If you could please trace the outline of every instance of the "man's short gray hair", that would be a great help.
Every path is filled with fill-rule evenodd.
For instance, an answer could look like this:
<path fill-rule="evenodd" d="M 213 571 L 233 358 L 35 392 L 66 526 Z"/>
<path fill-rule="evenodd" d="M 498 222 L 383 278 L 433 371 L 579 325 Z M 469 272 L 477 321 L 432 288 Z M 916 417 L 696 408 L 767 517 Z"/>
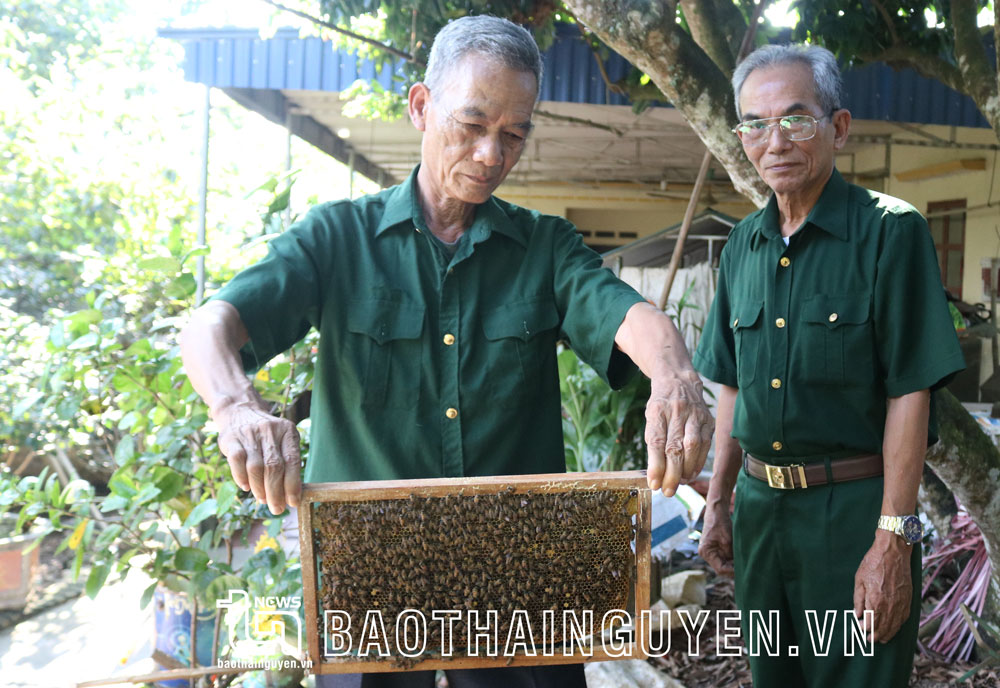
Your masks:
<path fill-rule="evenodd" d="M 840 108 L 842 83 L 841 73 L 835 57 L 830 51 L 820 46 L 800 44 L 788 44 L 786 45 L 766 45 L 759 48 L 746 57 L 737 67 L 733 75 L 732 80 L 737 117 L 741 118 L 739 99 L 743 84 L 751 72 L 760 68 L 791 64 L 803 64 L 811 69 L 818 103 L 826 114 Z"/>
<path fill-rule="evenodd" d="M 537 45 L 529 31 L 506 19 L 488 15 L 465 16 L 449 23 L 439 31 L 433 42 L 425 75 L 424 82 L 433 94 L 436 89 L 442 86 L 450 70 L 460 63 L 463 58 L 471 53 L 482 55 L 512 70 L 532 73 L 536 79 L 536 100 L 540 89 L 542 74 L 542 61 Z"/>

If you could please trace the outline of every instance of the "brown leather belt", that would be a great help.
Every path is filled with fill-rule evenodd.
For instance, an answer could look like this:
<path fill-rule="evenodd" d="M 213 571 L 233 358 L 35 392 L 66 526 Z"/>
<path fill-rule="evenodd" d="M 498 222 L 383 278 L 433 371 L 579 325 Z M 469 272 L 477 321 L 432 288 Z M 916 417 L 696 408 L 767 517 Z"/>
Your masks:
<path fill-rule="evenodd" d="M 778 489 L 793 489 L 810 487 L 829 483 L 824 461 L 807 464 L 798 464 L 779 466 L 771 465 L 748 454 L 744 454 L 744 468 L 751 476 L 768 483 L 770 487 Z M 881 454 L 865 454 L 841 459 L 831 460 L 830 465 L 833 483 L 843 482 L 879 476 L 883 474 L 883 459 Z"/>

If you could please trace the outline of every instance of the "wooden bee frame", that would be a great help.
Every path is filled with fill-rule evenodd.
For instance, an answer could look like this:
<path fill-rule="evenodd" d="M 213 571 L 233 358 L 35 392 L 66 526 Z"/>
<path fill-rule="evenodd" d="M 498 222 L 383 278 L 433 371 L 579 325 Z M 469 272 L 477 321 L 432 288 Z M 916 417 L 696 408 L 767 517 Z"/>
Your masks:
<path fill-rule="evenodd" d="M 617 659 L 643 659 L 647 656 L 639 639 L 646 637 L 649 630 L 642 612 L 649 609 L 650 583 L 650 527 L 651 497 L 644 471 L 628 471 L 457 478 L 305 484 L 299 513 L 307 658 L 312 664 L 311 671 L 316 674 L 441 669 L 460 669 L 525 665 L 558 664 Z M 454 508 L 473 508 L 490 500 L 510 499 L 509 495 L 519 495 L 513 509 L 528 504 L 531 499 L 551 499 L 559 503 L 601 498 L 605 495 L 620 495 L 624 491 L 629 504 L 621 513 L 634 526 L 634 537 L 623 555 L 629 580 L 625 581 L 632 606 L 631 631 L 626 640 L 609 653 L 602 639 L 603 619 L 596 619 L 589 652 L 577 647 L 574 653 L 535 654 L 523 653 L 485 657 L 460 654 L 445 657 L 439 654 L 408 661 L 398 654 L 389 659 L 357 656 L 330 657 L 321 652 L 321 624 L 327 620 L 321 608 L 324 598 L 319 553 L 322 546 L 319 514 L 330 514 L 329 509 L 345 505 L 347 510 L 384 501 L 389 509 L 402 509 L 406 503 L 438 504 L 438 500 L 469 498 Z M 541 519 L 555 528 L 566 528 L 572 520 L 566 509 L 555 518 Z M 375 578 L 384 586 L 401 575 L 401 571 L 389 569 L 384 577 Z M 502 569 L 493 571 L 498 586 L 511 574 Z M 590 526 L 585 531 L 599 537 L 603 529 Z M 561 542 L 577 543 L 564 535 Z M 326 593 L 338 592 L 334 587 Z"/>

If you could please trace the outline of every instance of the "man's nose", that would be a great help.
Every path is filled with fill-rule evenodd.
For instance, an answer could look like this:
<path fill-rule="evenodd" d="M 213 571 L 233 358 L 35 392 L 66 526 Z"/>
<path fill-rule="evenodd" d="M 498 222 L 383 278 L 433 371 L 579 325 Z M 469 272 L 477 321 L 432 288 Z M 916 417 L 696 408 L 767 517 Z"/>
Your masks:
<path fill-rule="evenodd" d="M 497 166 L 503 162 L 503 155 L 502 144 L 497 136 L 486 134 L 477 140 L 473 156 L 474 161 L 490 167 Z"/>
<path fill-rule="evenodd" d="M 780 124 L 774 122 L 767 131 L 767 151 L 779 151 L 784 150 L 792 145 L 781 130 Z"/>

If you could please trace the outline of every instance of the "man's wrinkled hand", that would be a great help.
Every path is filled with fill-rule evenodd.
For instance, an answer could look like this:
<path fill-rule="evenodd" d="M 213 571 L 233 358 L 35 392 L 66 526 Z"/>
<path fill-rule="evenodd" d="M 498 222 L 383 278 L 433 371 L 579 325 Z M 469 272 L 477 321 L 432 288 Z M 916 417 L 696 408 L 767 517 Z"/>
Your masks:
<path fill-rule="evenodd" d="M 665 496 L 673 496 L 678 485 L 693 480 L 704 466 L 712 441 L 714 421 L 703 399 L 701 380 L 693 370 L 662 378 L 652 378 L 651 391 L 645 414 L 646 420 L 645 436 L 648 452 L 647 480 L 651 489 L 662 489 Z"/>
<path fill-rule="evenodd" d="M 699 555 L 710 565 L 717 575 L 730 577 L 734 576 L 732 522 L 730 517 L 728 504 L 720 503 L 714 506 L 706 507 L 704 523 L 698 551 Z"/>
<path fill-rule="evenodd" d="M 875 642 L 888 643 L 910 616 L 913 592 L 910 567 L 911 549 L 897 536 L 886 531 L 877 531 L 875 542 L 866 554 L 855 575 L 854 606 L 855 617 L 864 620 L 863 612 L 871 609 L 874 613 L 874 627 L 865 626 L 866 634 Z"/>
<path fill-rule="evenodd" d="M 234 481 L 242 490 L 251 490 L 258 502 L 266 503 L 273 514 L 278 515 L 285 510 L 286 504 L 297 508 L 301 492 L 301 475 L 300 436 L 294 424 L 286 419 L 275 417 L 259 406 L 250 402 L 239 402 L 214 415 L 219 428 L 219 445 L 229 464 Z"/>

